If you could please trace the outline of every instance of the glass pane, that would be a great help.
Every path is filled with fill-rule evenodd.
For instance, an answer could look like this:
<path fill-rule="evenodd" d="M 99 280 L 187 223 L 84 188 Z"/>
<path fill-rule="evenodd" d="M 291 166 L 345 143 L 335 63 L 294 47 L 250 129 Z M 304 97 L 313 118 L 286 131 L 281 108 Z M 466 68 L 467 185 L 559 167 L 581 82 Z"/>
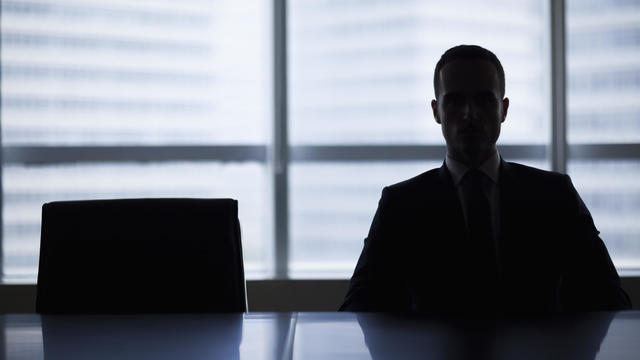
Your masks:
<path fill-rule="evenodd" d="M 640 170 L 640 160 L 619 160 L 615 161 L 607 160 L 595 160 L 579 161 L 569 162 L 569 171 L 575 186 L 589 209 L 594 219 L 596 227 L 601 231 L 601 237 L 605 243 L 616 266 L 620 269 L 640 269 L 640 223 L 638 219 L 640 215 Z"/>
<path fill-rule="evenodd" d="M 613 1 L 597 0 L 589 1 L 567 0 L 568 57 L 568 141 L 574 144 L 604 144 L 640 143 L 640 43 L 640 1 Z M 640 189 L 637 180 L 640 174 L 640 158 L 629 160 L 569 160 L 569 171 L 591 211 L 617 267 L 624 269 L 640 269 L 640 227 L 637 220 L 640 215 Z"/>
<path fill-rule="evenodd" d="M 269 133 L 271 95 L 271 2 L 263 0 L 174 1 L 170 0 L 99 0 L 87 2 L 64 0 L 33 2 L 2 0 L 2 53 L 2 141 L 4 145 L 53 144 L 193 144 L 264 143 Z"/>
<path fill-rule="evenodd" d="M 503 127 L 500 143 L 546 144 L 549 140 L 549 30 L 548 1 L 535 0 L 509 1 L 500 0 L 486 1 L 467 0 L 463 1 L 361 1 L 291 0 L 289 12 L 289 51 L 290 137 L 293 144 L 396 143 L 443 144 L 440 127 L 434 121 L 429 103 L 433 96 L 433 73 L 437 60 L 446 49 L 462 43 L 475 43 L 494 51 L 501 60 L 506 73 L 506 94 L 512 100 L 508 118 Z"/>
<path fill-rule="evenodd" d="M 239 216 L 241 224 L 246 277 L 263 277 L 269 270 L 269 219 L 267 205 L 269 200 L 268 175 L 263 164 L 253 163 L 151 163 L 147 164 L 125 163 L 26 166 L 18 165 L 5 166 L 2 179 L 4 188 L 3 209 L 3 254 L 5 281 L 36 281 L 40 236 L 41 207 L 43 203 L 58 200 L 159 197 L 189 197 L 202 198 L 229 197 L 239 200 Z"/>
<path fill-rule="evenodd" d="M 291 238 L 289 271 L 292 277 L 323 277 L 347 278 L 351 276 L 360 253 L 379 200 L 383 187 L 412 177 L 432 168 L 441 166 L 442 161 L 428 162 L 376 163 L 293 163 L 290 169 L 291 206 L 290 213 L 290 234 Z M 366 176 L 354 176 L 354 174 L 366 174 Z"/>
<path fill-rule="evenodd" d="M 568 105 L 569 125 L 568 140 L 573 143 L 629 143 L 640 142 L 640 56 L 640 1 L 569 0 L 567 13 L 568 35 Z"/>

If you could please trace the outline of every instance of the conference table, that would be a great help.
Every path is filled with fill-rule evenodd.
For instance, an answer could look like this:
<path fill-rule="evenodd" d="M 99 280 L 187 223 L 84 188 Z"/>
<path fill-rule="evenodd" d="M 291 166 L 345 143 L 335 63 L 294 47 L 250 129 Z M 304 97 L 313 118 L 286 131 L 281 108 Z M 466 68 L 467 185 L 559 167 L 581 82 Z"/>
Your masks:
<path fill-rule="evenodd" d="M 4 359 L 295 359 L 640 359 L 640 311 L 623 311 L 557 315 L 512 314 L 508 315 L 484 315 L 416 316 L 366 313 L 312 313 L 174 314 L 133 315 L 57 315 L 13 314 L 1 315 L 0 357 Z"/>

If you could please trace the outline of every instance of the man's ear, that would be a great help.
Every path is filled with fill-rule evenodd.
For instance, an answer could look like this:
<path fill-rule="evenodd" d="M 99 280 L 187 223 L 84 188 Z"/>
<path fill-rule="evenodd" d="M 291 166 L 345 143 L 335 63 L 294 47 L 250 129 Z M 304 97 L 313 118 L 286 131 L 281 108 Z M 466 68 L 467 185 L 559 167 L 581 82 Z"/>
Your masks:
<path fill-rule="evenodd" d="M 431 101 L 431 106 L 433 114 L 434 120 L 435 118 L 436 123 L 441 124 L 441 120 L 439 119 L 438 110 L 438 104 L 436 100 L 435 99 Z"/>
<path fill-rule="evenodd" d="M 502 118 L 501 122 L 504 122 L 506 119 L 507 114 L 509 106 L 509 100 L 506 96 L 503 100 L 503 111 Z"/>

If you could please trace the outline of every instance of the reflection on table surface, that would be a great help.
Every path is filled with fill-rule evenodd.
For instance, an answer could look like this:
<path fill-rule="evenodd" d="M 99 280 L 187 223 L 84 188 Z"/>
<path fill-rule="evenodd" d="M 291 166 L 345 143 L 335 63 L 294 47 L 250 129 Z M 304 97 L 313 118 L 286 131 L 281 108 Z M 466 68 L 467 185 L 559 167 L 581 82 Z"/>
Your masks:
<path fill-rule="evenodd" d="M 423 317 L 365 313 L 277 313 L 211 314 L 46 316 L 34 315 L 0 315 L 2 334 L 0 341 L 0 359 L 301 359 L 597 359 L 637 359 L 640 348 L 640 311 L 600 312 L 554 316 L 527 315 Z"/>

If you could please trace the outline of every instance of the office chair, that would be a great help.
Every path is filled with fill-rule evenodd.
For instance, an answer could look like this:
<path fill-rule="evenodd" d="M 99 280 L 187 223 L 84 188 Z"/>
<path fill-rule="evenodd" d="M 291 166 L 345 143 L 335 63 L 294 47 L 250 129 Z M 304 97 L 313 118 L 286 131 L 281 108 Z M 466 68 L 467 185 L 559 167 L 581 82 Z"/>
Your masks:
<path fill-rule="evenodd" d="M 46 314 L 83 314 L 238 312 L 246 311 L 245 285 L 239 223 L 237 215 L 237 201 L 230 199 L 119 199 L 113 200 L 69 201 L 47 203 L 43 205 L 39 267 L 36 302 L 36 312 Z"/>

